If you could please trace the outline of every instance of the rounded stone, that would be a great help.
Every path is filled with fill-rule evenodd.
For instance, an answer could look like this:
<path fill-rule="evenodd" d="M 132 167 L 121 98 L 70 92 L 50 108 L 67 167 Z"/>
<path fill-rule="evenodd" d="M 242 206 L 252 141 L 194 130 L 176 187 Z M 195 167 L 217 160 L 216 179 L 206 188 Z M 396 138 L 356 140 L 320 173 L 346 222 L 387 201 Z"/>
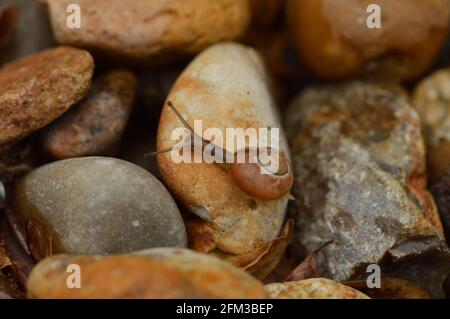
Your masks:
<path fill-rule="evenodd" d="M 447 0 L 380 0 L 376 1 L 381 11 L 381 27 L 368 27 L 368 23 L 374 21 L 374 12 L 365 13 L 374 1 L 368 0 L 348 0 L 344 1 L 326 0 L 289 0 L 287 10 L 290 22 L 290 31 L 294 43 L 304 64 L 310 68 L 316 75 L 324 79 L 333 80 L 358 76 L 387 79 L 406 80 L 416 79 L 428 70 L 446 41 L 449 26 L 450 12 Z"/>
<path fill-rule="evenodd" d="M 77 256 L 61 255 L 48 258 L 41 262 L 33 269 L 27 284 L 29 298 L 77 298 L 116 298 L 137 299 L 170 298 L 174 299 L 191 298 L 267 298 L 262 283 L 244 271 L 233 266 L 215 257 L 193 252 L 187 249 L 165 248 L 156 248 L 142 251 L 132 255 L 100 256 Z M 81 289 L 71 289 L 67 287 L 67 267 L 72 264 L 79 265 L 82 275 Z"/>
<path fill-rule="evenodd" d="M 113 70 L 96 79 L 88 95 L 68 112 L 49 126 L 43 134 L 42 148 L 53 157 L 59 159 L 97 155 L 114 155 L 126 127 L 134 102 L 137 86 L 137 78 L 132 72 L 124 70 Z"/>
<path fill-rule="evenodd" d="M 304 280 L 291 282 L 277 283 L 266 285 L 266 291 L 273 299 L 370 299 L 367 295 L 355 289 L 325 278 L 313 278 Z"/>
<path fill-rule="evenodd" d="M 187 239 L 184 226 L 178 209 L 173 199 L 161 183 L 148 172 L 133 164 L 122 160 L 103 157 L 87 157 L 64 160 L 52 163 L 39 168 L 17 182 L 14 191 L 14 202 L 16 210 L 28 225 L 32 224 L 42 234 L 44 229 L 51 237 L 53 253 L 93 254 L 129 253 L 133 251 L 155 247 L 185 247 Z M 42 238 L 35 246 L 42 245 Z"/>
<path fill-rule="evenodd" d="M 60 116 L 85 95 L 90 87 L 94 66 L 93 57 L 86 51 L 68 47 L 60 47 L 43 51 L 5 65 L 0 70 L 0 149 L 5 145 L 21 139 L 48 124 Z"/>
<path fill-rule="evenodd" d="M 246 31 L 250 18 L 247 0 L 178 0 L 170 1 L 136 0 L 132 1 L 114 0 L 45 0 L 48 6 L 50 18 L 55 37 L 59 43 L 87 48 L 107 59 L 122 60 L 152 65 L 156 65 L 168 62 L 181 56 L 196 54 L 214 43 L 236 39 Z M 67 29 L 67 7 L 71 4 L 79 5 L 82 12 L 82 29 Z"/>

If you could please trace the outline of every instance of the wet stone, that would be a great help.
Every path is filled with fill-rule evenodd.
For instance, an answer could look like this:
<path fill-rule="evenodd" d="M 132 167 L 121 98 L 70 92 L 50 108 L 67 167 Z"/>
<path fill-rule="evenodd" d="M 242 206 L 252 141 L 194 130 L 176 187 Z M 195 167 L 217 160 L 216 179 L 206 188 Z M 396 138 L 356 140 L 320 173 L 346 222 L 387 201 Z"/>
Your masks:
<path fill-rule="evenodd" d="M 59 161 L 40 167 L 16 183 L 14 191 L 14 209 L 27 226 L 27 233 L 30 249 L 37 260 L 53 253 L 94 254 L 128 253 L 138 250 L 156 247 L 186 247 L 186 235 L 181 216 L 173 199 L 161 183 L 149 173 L 136 165 L 122 160 L 103 157 L 88 157 Z M 46 243 L 50 243 L 52 247 L 45 247 Z"/>

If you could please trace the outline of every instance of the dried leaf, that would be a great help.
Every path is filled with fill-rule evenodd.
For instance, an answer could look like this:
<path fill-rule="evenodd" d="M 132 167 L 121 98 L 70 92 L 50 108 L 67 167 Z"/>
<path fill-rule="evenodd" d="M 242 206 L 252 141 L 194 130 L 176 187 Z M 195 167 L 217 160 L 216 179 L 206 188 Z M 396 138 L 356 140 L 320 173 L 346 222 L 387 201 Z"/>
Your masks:
<path fill-rule="evenodd" d="M 265 252 L 256 259 L 251 263 L 243 268 L 257 278 L 262 280 L 266 278 L 276 267 L 279 263 L 285 251 L 288 244 L 293 233 L 294 225 L 294 220 L 290 218 L 285 225 L 279 237 L 272 242 L 268 247 Z"/>
<path fill-rule="evenodd" d="M 332 239 L 321 246 L 317 249 L 312 251 L 300 265 L 292 271 L 292 273 L 287 277 L 285 281 L 297 281 L 312 278 L 316 278 L 320 277 L 320 273 L 317 264 L 317 254 L 324 248 L 333 242 Z"/>
<path fill-rule="evenodd" d="M 264 279 L 264 283 L 266 284 L 283 282 L 292 272 L 295 268 L 295 266 L 288 258 L 285 254 L 281 259 L 280 261 L 273 271 Z"/>
<path fill-rule="evenodd" d="M 37 261 L 45 259 L 53 254 L 52 249 L 52 237 L 50 233 L 45 226 L 38 222 L 30 219 L 27 223 L 27 241 L 29 249 L 33 258 Z"/>
<path fill-rule="evenodd" d="M 240 268 L 245 269 L 259 279 L 263 279 L 269 275 L 278 264 L 285 250 L 293 232 L 294 224 L 293 220 L 288 221 L 281 232 L 280 236 L 267 245 L 261 246 L 246 254 L 240 255 L 233 255 L 225 253 L 217 249 L 214 241 L 212 228 L 209 223 L 190 213 L 183 212 L 182 214 L 188 235 L 188 247 L 195 251 L 203 253 L 209 253 L 229 262 Z"/>
<path fill-rule="evenodd" d="M 7 267 L 12 265 L 12 264 L 6 252 L 6 250 L 4 240 L 2 234 L 0 230 L 0 270 Z"/>
<path fill-rule="evenodd" d="M 7 223 L 4 214 L 6 207 L 5 196 L 0 197 L 0 299 L 19 298 L 23 296 L 23 290 L 19 288 L 16 281 L 12 275 L 12 271 L 14 266 L 12 261 L 8 255 L 5 241 L 4 230 L 5 224 Z M 3 185 L 0 181 L 0 186 L 4 186 Z"/>
<path fill-rule="evenodd" d="M 11 265 L 11 262 L 7 254 L 4 241 L 3 235 L 1 231 L 0 232 L 0 270 L 7 267 Z M 0 182 L 0 215 L 4 213 L 3 212 L 5 207 L 5 189 L 3 185 L 4 184 Z M 1 217 L 0 220 L 1 222 Z"/>
<path fill-rule="evenodd" d="M 12 265 L 11 261 L 10 260 L 7 256 L 0 256 L 0 270 L 7 267 Z"/>
<path fill-rule="evenodd" d="M 0 216 L 1 217 L 0 221 L 1 231 L 3 235 L 6 250 L 8 254 L 10 260 L 12 264 L 11 267 L 13 271 L 15 277 L 22 287 L 25 287 L 26 281 L 29 274 L 34 265 L 32 258 L 30 256 L 23 248 L 12 229 L 6 216 Z M 5 209 L 6 212 L 10 211 L 9 209 Z"/>
<path fill-rule="evenodd" d="M 212 229 L 210 223 L 206 222 L 195 215 L 191 213 L 187 212 L 182 212 L 183 221 L 184 221 L 186 229 L 188 236 L 188 247 L 193 250 L 199 252 L 204 253 L 208 253 L 212 251 L 217 247 L 214 241 Z"/>
<path fill-rule="evenodd" d="M 17 284 L 17 283 L 11 275 L 11 273 L 12 272 L 3 270 L 4 271 L 0 271 L 0 299 L 22 298 L 24 297 L 24 290 L 20 288 Z"/>
<path fill-rule="evenodd" d="M 431 294 L 418 284 L 407 281 L 402 279 L 396 278 L 385 278 L 381 280 L 381 288 L 371 288 L 373 289 L 367 287 L 367 282 L 363 280 L 359 281 L 355 281 L 345 282 L 344 284 L 360 291 L 364 293 L 370 297 L 376 299 L 431 299 Z"/>
<path fill-rule="evenodd" d="M 237 267 L 245 269 L 255 277 L 262 280 L 268 276 L 278 264 L 284 253 L 293 231 L 294 222 L 293 220 L 289 220 L 284 227 L 279 237 L 273 240 L 270 244 L 258 247 L 252 251 L 248 253 L 240 255 L 233 255 L 227 254 L 218 250 L 213 251 L 212 254 L 213 254 L 221 259 L 226 260 Z"/>

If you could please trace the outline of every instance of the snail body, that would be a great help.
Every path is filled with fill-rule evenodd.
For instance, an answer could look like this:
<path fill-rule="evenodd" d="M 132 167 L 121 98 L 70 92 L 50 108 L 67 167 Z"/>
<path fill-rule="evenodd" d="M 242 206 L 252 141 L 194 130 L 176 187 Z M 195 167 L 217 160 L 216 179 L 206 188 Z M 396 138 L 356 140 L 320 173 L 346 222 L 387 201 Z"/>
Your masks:
<path fill-rule="evenodd" d="M 273 148 L 247 148 L 239 150 L 233 154 L 231 163 L 227 162 L 229 152 L 215 145 L 213 154 L 219 159 L 215 163 L 219 163 L 221 167 L 229 171 L 233 180 L 239 188 L 252 197 L 263 200 L 277 200 L 287 195 L 292 187 L 294 180 L 292 167 L 286 156 L 281 152 Z M 196 145 L 200 144 L 202 152 L 211 142 L 197 135 L 194 130 L 181 115 L 174 106 L 172 102 L 168 100 L 167 104 L 174 112 L 186 128 L 191 133 L 185 138 L 191 138 L 190 142 L 184 142 L 183 146 L 190 145 L 194 150 Z M 262 151 L 266 154 L 270 154 L 272 161 L 277 155 L 277 169 L 275 170 L 261 160 L 261 155 Z M 202 143 L 191 142 L 196 139 L 200 139 Z M 243 161 L 238 159 L 242 158 L 241 153 L 244 152 Z M 171 148 L 165 151 L 171 151 L 175 149 Z"/>

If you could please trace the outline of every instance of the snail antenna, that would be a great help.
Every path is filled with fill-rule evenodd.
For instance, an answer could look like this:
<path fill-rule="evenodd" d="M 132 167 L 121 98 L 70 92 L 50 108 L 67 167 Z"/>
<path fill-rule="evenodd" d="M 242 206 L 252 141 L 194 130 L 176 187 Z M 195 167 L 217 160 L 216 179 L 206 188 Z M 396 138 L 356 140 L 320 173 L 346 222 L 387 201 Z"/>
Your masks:
<path fill-rule="evenodd" d="M 193 129 L 189 124 L 182 116 L 174 106 L 172 102 L 170 101 L 168 101 L 167 104 L 174 112 L 186 128 L 194 135 L 195 135 L 195 131 Z"/>
<path fill-rule="evenodd" d="M 160 151 L 157 151 L 145 154 L 145 157 L 151 157 L 162 154 L 170 152 L 175 148 L 171 147 Z"/>

